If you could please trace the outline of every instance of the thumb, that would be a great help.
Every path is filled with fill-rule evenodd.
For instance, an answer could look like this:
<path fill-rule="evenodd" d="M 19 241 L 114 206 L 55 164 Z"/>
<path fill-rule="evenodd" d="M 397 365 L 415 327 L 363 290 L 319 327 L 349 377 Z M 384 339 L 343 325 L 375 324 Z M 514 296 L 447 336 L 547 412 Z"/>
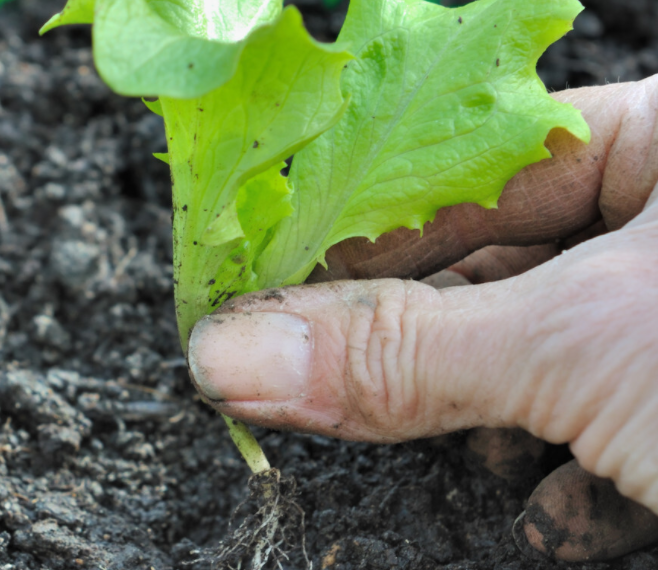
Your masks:
<path fill-rule="evenodd" d="M 500 334 L 500 323 L 514 321 L 504 315 L 508 288 L 482 285 L 474 295 L 469 287 L 456 287 L 440 291 L 418 282 L 389 279 L 370 281 L 349 281 L 286 288 L 247 295 L 223 306 L 221 312 L 202 319 L 193 330 L 189 346 L 190 370 L 200 392 L 217 410 L 248 422 L 274 428 L 318 433 L 347 439 L 391 442 L 429 436 L 477 425 L 496 426 L 517 423 L 515 418 L 502 419 L 505 386 L 491 381 L 505 377 L 506 364 L 501 357 L 505 336 Z"/>
<path fill-rule="evenodd" d="M 418 282 L 397 280 L 345 281 L 272 290 L 247 295 L 223 306 L 221 312 L 202 319 L 193 330 L 189 346 L 190 369 L 199 391 L 219 411 L 249 423 L 358 440 L 392 442 L 431 436 L 472 427 L 521 427 L 540 438 L 555 443 L 569 442 L 581 466 L 597 476 L 613 478 L 621 493 L 658 512 L 658 458 L 655 447 L 658 355 L 658 303 L 657 203 L 653 202 L 626 228 L 592 239 L 517 277 L 491 283 L 438 290 Z"/>

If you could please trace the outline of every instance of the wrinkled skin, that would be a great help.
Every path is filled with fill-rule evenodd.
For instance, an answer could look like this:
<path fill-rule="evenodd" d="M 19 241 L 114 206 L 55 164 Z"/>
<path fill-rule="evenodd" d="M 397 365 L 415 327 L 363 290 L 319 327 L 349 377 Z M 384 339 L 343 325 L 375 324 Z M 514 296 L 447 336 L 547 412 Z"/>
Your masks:
<path fill-rule="evenodd" d="M 580 467 L 599 478 L 611 478 L 620 493 L 645 507 L 638 516 L 644 521 L 658 511 L 658 332 L 658 75 L 641 82 L 567 91 L 554 95 L 582 110 L 592 130 L 592 143 L 586 146 L 562 130 L 553 131 L 546 142 L 555 158 L 527 167 L 508 183 L 496 211 L 465 204 L 440 210 L 421 240 L 416 232 L 401 230 L 380 238 L 374 245 L 358 238 L 339 245 L 328 253 L 329 271 L 317 270 L 311 280 L 350 279 L 248 295 L 222 307 L 222 314 L 202 320 L 195 329 L 190 343 L 190 364 L 198 389 L 219 411 L 254 424 L 374 442 L 392 442 L 434 436 L 464 428 L 521 428 L 549 443 L 568 443 Z M 441 289 L 413 281 L 449 266 L 472 284 Z M 543 549 L 541 532 L 531 525 L 525 534 L 534 549 L 568 559 L 588 559 L 555 544 Z M 658 539 L 658 531 L 638 541 L 629 522 L 626 545 L 614 551 L 615 556 Z M 548 486 L 540 501 L 559 500 L 565 484 Z"/>

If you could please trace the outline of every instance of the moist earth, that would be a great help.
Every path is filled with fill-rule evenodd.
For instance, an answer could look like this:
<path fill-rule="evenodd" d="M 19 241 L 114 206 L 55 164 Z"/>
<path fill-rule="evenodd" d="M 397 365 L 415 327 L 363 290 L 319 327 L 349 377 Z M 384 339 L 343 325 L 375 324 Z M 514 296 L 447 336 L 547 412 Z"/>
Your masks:
<path fill-rule="evenodd" d="M 257 520 L 264 501 L 249 490 L 247 469 L 231 444 L 221 418 L 199 401 L 190 383 L 177 337 L 172 296 L 170 182 L 166 165 L 151 157 L 153 152 L 165 152 L 162 122 L 138 100 L 114 96 L 94 73 L 88 28 L 67 27 L 38 38 L 37 28 L 63 6 L 63 1 L 17 0 L 0 7 L 0 569 L 210 569 L 219 547 L 242 523 Z M 319 437 L 255 430 L 272 463 L 297 484 L 287 483 L 289 516 L 298 505 L 304 512 L 305 544 L 298 533 L 273 568 L 298 569 L 307 567 L 303 546 L 315 569 L 571 570 L 646 570 L 658 568 L 658 548 L 647 549 L 609 563 L 565 564 L 524 558 L 511 539 L 511 526 L 537 480 L 511 485 L 467 462 L 460 444 L 464 434 L 454 434 L 452 446 L 434 447 L 425 442 L 388 446 L 350 443 Z M 550 89 L 641 79 L 658 71 L 658 4 L 653 0 L 591 0 L 569 37 L 551 48 L 540 63 L 540 75 Z M 310 30 L 320 39 L 331 40 L 340 27 L 347 4 L 328 11 L 316 0 L 298 1 Z M 545 461 L 544 472 L 568 458 L 567 451 L 555 447 Z M 298 511 L 290 520 L 301 529 Z"/>

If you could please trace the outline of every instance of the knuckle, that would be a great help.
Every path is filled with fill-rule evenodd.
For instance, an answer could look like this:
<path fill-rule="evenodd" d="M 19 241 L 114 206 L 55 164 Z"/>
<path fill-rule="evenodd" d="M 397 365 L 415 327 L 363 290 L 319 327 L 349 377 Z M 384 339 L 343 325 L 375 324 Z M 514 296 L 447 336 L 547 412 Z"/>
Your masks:
<path fill-rule="evenodd" d="M 372 430 L 394 437 L 396 433 L 404 433 L 407 422 L 414 417 L 417 400 L 417 391 L 413 385 L 416 342 L 416 318 L 407 312 L 407 289 L 403 282 L 396 280 L 383 280 L 368 296 L 354 299 L 347 336 L 347 357 L 344 381 L 350 409 L 361 417 Z"/>

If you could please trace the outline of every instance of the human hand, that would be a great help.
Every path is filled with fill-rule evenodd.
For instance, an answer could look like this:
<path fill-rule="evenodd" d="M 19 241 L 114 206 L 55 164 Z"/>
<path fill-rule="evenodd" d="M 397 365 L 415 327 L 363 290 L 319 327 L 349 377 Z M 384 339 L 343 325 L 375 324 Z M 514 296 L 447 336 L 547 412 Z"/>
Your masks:
<path fill-rule="evenodd" d="M 452 268 L 476 284 L 438 291 L 422 283 L 392 279 L 330 282 L 251 294 L 225 304 L 218 314 L 201 319 L 190 340 L 190 366 L 198 389 L 217 410 L 252 424 L 374 442 L 399 442 L 477 426 L 519 428 L 552 443 L 568 443 L 579 464 L 591 474 L 613 480 L 620 492 L 658 514 L 658 412 L 658 75 L 642 82 L 568 91 L 555 96 L 580 108 L 592 129 L 592 144 L 585 146 L 563 131 L 554 131 L 546 142 L 555 157 L 524 169 L 506 186 L 497 211 L 466 204 L 441 210 L 420 240 L 416 233 L 401 229 L 372 243 L 353 239 L 328 252 L 329 272 L 315 272 L 315 281 L 339 278 L 421 277 L 465 259 Z M 598 540 L 607 547 L 620 540 L 615 556 L 658 538 L 658 518 L 643 509 L 633 509 L 621 539 L 607 526 Z M 561 558 L 577 559 L 582 545 L 550 544 L 538 520 L 524 520 L 521 530 L 533 546 Z M 563 500 L 546 507 L 557 522 L 565 518 Z M 585 473 L 579 470 L 567 476 L 570 485 Z M 561 248 L 583 241 L 560 255 Z M 567 519 L 563 528 L 576 532 Z"/>

